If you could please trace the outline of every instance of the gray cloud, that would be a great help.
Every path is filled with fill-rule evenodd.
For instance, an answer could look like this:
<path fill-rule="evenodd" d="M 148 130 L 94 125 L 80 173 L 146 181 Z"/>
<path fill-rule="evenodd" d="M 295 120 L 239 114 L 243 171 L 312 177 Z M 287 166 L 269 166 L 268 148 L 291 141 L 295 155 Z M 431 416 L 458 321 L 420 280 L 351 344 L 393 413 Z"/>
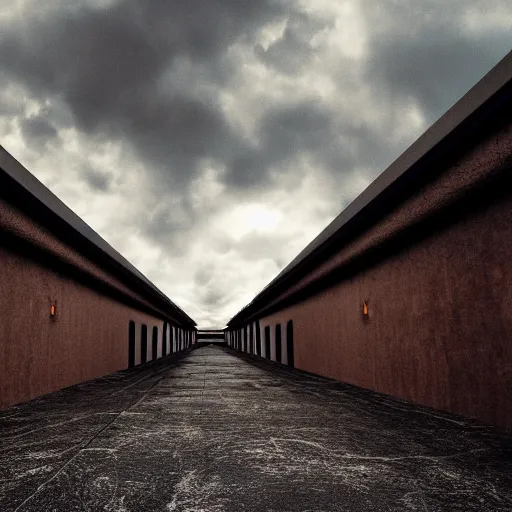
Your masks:
<path fill-rule="evenodd" d="M 275 2 L 240 2 L 233 0 L 218 1 L 213 4 L 200 1 L 140 2 L 131 0 L 115 4 L 106 10 L 86 8 L 68 10 L 60 9 L 43 18 L 26 16 L 22 26 L 14 26 L 4 32 L 0 46 L 0 58 L 11 77 L 24 83 L 36 97 L 62 99 L 72 113 L 77 127 L 87 133 L 101 133 L 110 138 L 128 141 L 144 160 L 150 162 L 174 182 L 187 183 L 194 174 L 198 159 L 206 156 L 217 159 L 225 157 L 227 148 L 240 144 L 214 101 L 200 97 L 197 84 L 182 84 L 186 89 L 176 91 L 173 74 L 182 59 L 190 59 L 208 71 L 207 61 L 215 61 L 223 67 L 222 52 L 237 39 L 250 37 L 251 32 L 281 11 Z M 28 24 L 31 31 L 23 30 Z"/>
<path fill-rule="evenodd" d="M 463 28 L 463 14 L 467 14 L 469 7 L 484 7 L 483 1 L 470 3 L 457 1 L 442 5 L 444 16 L 434 15 L 435 2 L 427 2 L 414 8 L 386 0 L 381 2 L 387 11 L 385 16 L 388 20 L 384 32 L 376 31 L 371 38 L 372 50 L 365 64 L 365 80 L 376 88 L 383 100 L 396 107 L 411 99 L 416 100 L 430 125 L 441 115 L 511 49 L 510 27 L 500 27 L 475 33 Z M 373 12 L 372 19 L 380 13 Z M 491 7 L 492 2 L 486 6 Z"/>
<path fill-rule="evenodd" d="M 34 115 L 20 120 L 20 127 L 22 135 L 28 145 L 36 145 L 38 146 L 56 138 L 58 135 L 56 128 L 48 122 L 44 115 Z"/>
<path fill-rule="evenodd" d="M 82 174 L 89 187 L 95 191 L 102 192 L 106 192 L 110 190 L 112 186 L 113 178 L 111 175 L 101 172 L 91 167 L 89 170 L 84 169 Z"/>
<path fill-rule="evenodd" d="M 295 74 L 306 66 L 320 52 L 311 45 L 312 37 L 317 33 L 327 28 L 332 28 L 332 21 L 324 20 L 317 20 L 302 13 L 293 12 L 288 18 L 282 37 L 273 43 L 266 49 L 260 44 L 257 44 L 254 49 L 257 56 L 264 62 L 282 72 L 289 74 Z"/>

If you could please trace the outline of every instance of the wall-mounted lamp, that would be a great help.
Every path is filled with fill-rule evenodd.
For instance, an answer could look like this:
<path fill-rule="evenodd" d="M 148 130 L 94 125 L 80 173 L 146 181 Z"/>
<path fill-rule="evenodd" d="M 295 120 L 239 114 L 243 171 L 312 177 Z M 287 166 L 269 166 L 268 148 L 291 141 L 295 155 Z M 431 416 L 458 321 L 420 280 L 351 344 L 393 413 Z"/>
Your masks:
<path fill-rule="evenodd" d="M 55 320 L 56 318 L 56 312 L 57 302 L 55 301 L 56 302 L 52 302 L 50 306 L 50 318 L 51 320 Z"/>
<path fill-rule="evenodd" d="M 368 302 L 366 299 L 363 303 L 363 318 L 365 321 L 369 320 L 369 309 Z"/>

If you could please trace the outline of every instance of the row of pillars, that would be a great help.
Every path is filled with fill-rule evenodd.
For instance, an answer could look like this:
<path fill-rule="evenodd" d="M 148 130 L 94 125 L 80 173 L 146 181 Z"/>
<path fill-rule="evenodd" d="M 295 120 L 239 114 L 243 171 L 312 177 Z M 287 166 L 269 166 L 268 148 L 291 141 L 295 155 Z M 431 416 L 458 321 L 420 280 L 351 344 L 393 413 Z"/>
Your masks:
<path fill-rule="evenodd" d="M 178 352 L 187 348 L 196 341 L 196 335 L 195 331 L 190 331 L 171 326 L 164 321 L 162 335 L 160 338 L 158 326 L 154 326 L 152 330 L 151 350 L 148 350 L 148 328 L 146 324 L 141 324 L 140 331 L 140 336 L 137 340 L 136 326 L 134 321 L 129 321 L 128 348 L 128 366 L 129 368 Z"/>
<path fill-rule="evenodd" d="M 275 326 L 274 337 L 272 340 L 270 325 L 265 326 L 263 340 L 262 340 L 259 322 L 252 323 L 245 327 L 233 330 L 228 330 L 225 334 L 228 345 L 237 350 L 262 357 L 294 368 L 294 348 L 293 321 L 289 320 L 286 325 L 286 338 L 284 347 L 282 341 L 282 327 L 280 323 Z"/>

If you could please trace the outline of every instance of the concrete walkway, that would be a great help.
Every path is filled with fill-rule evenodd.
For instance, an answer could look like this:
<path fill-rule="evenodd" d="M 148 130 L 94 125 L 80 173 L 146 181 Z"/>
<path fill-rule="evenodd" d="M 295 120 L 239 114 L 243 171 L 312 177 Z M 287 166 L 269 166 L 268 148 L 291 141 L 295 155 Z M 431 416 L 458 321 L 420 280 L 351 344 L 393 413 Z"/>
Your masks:
<path fill-rule="evenodd" d="M 326 380 L 296 373 L 244 357 L 217 346 L 203 346 L 180 358 L 172 357 L 143 368 L 122 372 L 55 393 L 0 413 L 0 511 L 58 511 L 233 511 L 316 511 L 512 511 L 512 438 L 462 419 Z"/>

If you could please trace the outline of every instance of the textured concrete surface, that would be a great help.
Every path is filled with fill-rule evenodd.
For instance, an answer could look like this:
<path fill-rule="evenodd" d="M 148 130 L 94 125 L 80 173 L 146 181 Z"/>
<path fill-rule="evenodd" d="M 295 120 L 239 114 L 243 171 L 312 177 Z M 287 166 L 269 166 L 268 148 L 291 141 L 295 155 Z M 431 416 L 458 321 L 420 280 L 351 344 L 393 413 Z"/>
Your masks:
<path fill-rule="evenodd" d="M 479 424 L 320 378 L 309 376 L 245 357 L 218 346 L 203 346 L 181 357 L 169 358 L 57 392 L 0 413 L 0 511 L 13 511 L 304 511 L 512 511 L 512 438 Z"/>
<path fill-rule="evenodd" d="M 469 204 L 459 207 L 464 219 L 408 248 L 324 291 L 266 317 L 259 317 L 262 334 L 268 325 L 273 337 L 276 325 L 293 320 L 295 335 L 295 364 L 297 368 L 405 399 L 427 406 L 477 418 L 484 422 L 512 432 L 512 310 L 509 306 L 512 298 L 512 171 L 508 170 L 504 196 L 476 212 Z M 364 300 L 369 304 L 369 320 L 364 322 L 362 313 Z M 439 219 L 439 227 L 448 221 L 448 216 Z M 489 193 L 492 198 L 498 190 L 493 189 Z M 478 200 L 486 196 L 481 189 Z"/>
<path fill-rule="evenodd" d="M 49 269 L 35 261 L 5 249 L 3 235 L 0 230 L 0 356 L 0 410 L 13 404 L 20 403 L 59 389 L 118 371 L 128 366 L 128 351 L 129 321 L 135 321 L 138 353 L 140 358 L 140 346 L 141 324 L 146 324 L 148 329 L 148 355 L 152 353 L 152 328 L 158 326 L 160 340 L 162 336 L 163 322 L 161 316 L 153 316 L 112 298 L 72 279 Z M 57 304 L 55 320 L 50 320 L 50 306 L 53 302 Z M 0 206 L 0 218 L 4 214 Z"/>
<path fill-rule="evenodd" d="M 435 408 L 478 418 L 483 422 L 512 431 L 512 311 L 510 307 L 512 284 L 512 117 L 510 106 L 503 110 L 503 123 L 500 127 L 485 123 L 473 132 L 483 139 L 478 143 L 471 137 L 463 144 L 451 147 L 458 155 L 433 161 L 415 175 L 425 183 L 403 185 L 402 198 L 395 197 L 381 210 L 384 198 L 375 201 L 347 231 L 341 230 L 331 241 L 330 249 L 338 251 L 322 262 L 315 257 L 295 268 L 296 259 L 288 267 L 229 322 L 236 328 L 245 328 L 248 320 L 259 319 L 262 330 L 269 325 L 273 337 L 277 323 L 294 322 L 296 367 Z M 326 230 L 331 234 L 343 224 L 348 207 Z M 319 251 L 324 234 L 320 234 L 304 251 L 316 246 Z M 369 303 L 369 321 L 363 321 L 363 301 Z M 364 191 L 363 196 L 387 173 L 389 169 Z"/>

